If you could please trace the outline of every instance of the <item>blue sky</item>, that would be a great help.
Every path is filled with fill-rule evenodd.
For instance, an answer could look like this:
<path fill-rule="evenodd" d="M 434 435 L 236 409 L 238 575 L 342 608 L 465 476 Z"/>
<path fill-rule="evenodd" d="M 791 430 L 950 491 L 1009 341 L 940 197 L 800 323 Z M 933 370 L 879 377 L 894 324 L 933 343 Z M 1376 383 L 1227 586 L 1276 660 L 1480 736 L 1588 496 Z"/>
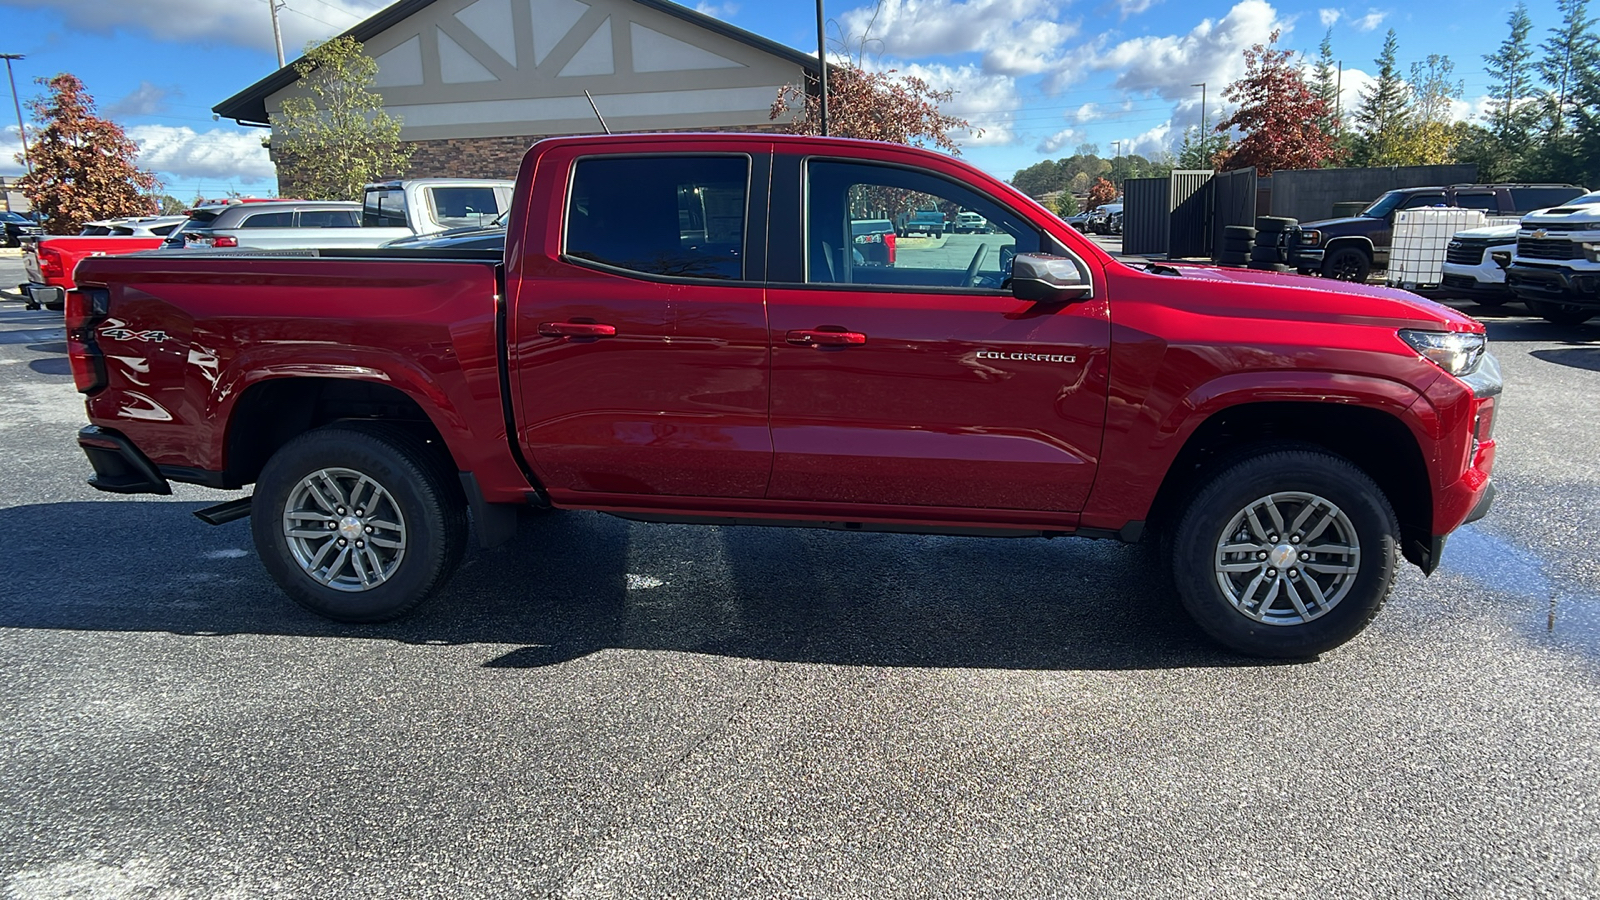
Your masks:
<path fill-rule="evenodd" d="M 1344 61 L 1346 108 L 1369 79 L 1386 30 L 1397 30 L 1402 70 L 1432 53 L 1449 55 L 1466 90 L 1457 114 L 1474 116 L 1489 85 L 1481 59 L 1504 39 L 1511 2 L 1472 0 L 1341 5 L 1331 0 L 881 0 L 827 0 L 831 35 L 870 36 L 866 64 L 915 73 L 958 92 L 948 110 L 971 119 L 985 134 L 962 140 L 967 159 L 1002 178 L 1042 159 L 1069 155 L 1082 142 L 1148 155 L 1177 147 L 1184 127 L 1199 121 L 1200 89 L 1190 85 L 1206 81 L 1209 112 L 1215 119 L 1223 87 L 1242 72 L 1242 49 L 1281 29 L 1280 45 L 1312 55 L 1330 24 L 1335 57 Z M 27 55 L 13 66 L 23 99 L 41 92 L 33 78 L 69 71 L 83 79 L 103 113 L 123 125 L 142 147 L 142 160 L 175 196 L 270 193 L 272 170 L 259 145 L 260 131 L 213 120 L 209 108 L 277 68 L 266 0 L 0 0 L 0 52 Z M 806 0 L 699 0 L 700 11 L 805 51 L 815 48 L 815 6 Z M 333 35 L 386 5 L 382 0 L 289 0 L 281 16 L 290 60 L 306 41 Z M 0 174 L 20 174 L 15 117 L 7 104 L 0 120 Z M 1553 0 L 1529 2 L 1537 44 L 1558 21 Z"/>

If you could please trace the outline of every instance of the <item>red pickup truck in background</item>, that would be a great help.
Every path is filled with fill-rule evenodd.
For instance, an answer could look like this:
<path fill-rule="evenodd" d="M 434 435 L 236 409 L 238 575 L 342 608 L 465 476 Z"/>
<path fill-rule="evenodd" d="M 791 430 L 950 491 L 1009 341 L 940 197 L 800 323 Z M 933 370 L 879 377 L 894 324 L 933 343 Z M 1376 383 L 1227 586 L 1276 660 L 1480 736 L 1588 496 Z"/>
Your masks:
<path fill-rule="evenodd" d="M 622 135 L 549 139 L 533 145 L 522 163 L 503 258 L 478 251 L 326 251 L 318 255 L 152 255 L 84 260 L 66 306 L 72 366 L 92 423 L 78 437 L 103 491 L 168 493 L 170 480 L 231 489 L 254 483 L 254 497 L 201 511 L 213 523 L 249 515 L 262 563 L 296 602 L 339 620 L 378 621 L 404 613 L 441 587 L 465 551 L 470 516 L 485 546 L 510 537 L 521 506 L 595 510 L 643 521 L 806 526 L 935 534 L 1143 539 L 1159 533 L 1184 607 L 1220 643 L 1242 653 L 1299 658 L 1337 646 L 1364 629 L 1391 590 L 1401 556 L 1431 573 L 1450 532 L 1488 511 L 1499 371 L 1477 321 L 1399 290 L 1204 266 L 1124 265 L 1010 186 L 946 156 L 908 147 L 835 139 L 754 135 Z M 946 205 L 982 214 L 991 232 L 900 241 L 893 266 L 852 253 L 853 223 Z"/>
<path fill-rule="evenodd" d="M 24 271 L 29 281 L 20 286 L 28 308 L 62 309 L 66 292 L 74 288 L 73 276 L 78 262 L 91 256 L 118 255 L 159 248 L 166 235 L 183 223 L 183 216 L 148 216 L 89 223 L 78 236 L 27 236 L 22 242 Z"/>

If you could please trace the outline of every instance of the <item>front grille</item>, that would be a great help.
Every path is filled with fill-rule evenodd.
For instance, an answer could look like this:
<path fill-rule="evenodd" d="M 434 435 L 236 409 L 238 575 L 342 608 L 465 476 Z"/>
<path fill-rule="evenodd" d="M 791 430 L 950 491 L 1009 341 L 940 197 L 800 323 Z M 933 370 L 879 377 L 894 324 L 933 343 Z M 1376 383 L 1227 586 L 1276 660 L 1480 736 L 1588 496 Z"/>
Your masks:
<path fill-rule="evenodd" d="M 1566 223 L 1530 224 L 1522 227 L 1553 232 L 1567 232 L 1600 230 L 1600 226 L 1593 223 L 1579 223 L 1569 222 Z"/>
<path fill-rule="evenodd" d="M 1484 254 L 1490 245 L 1489 241 L 1482 239 L 1458 239 L 1451 240 L 1447 248 L 1446 261 L 1450 263 L 1475 266 L 1482 262 Z"/>
<path fill-rule="evenodd" d="M 1559 239 L 1520 237 L 1517 246 L 1517 254 L 1518 258 L 1553 260 L 1568 260 L 1585 258 L 1580 244 L 1571 240 Z"/>
<path fill-rule="evenodd" d="M 1471 290 L 1479 287 L 1477 280 L 1469 276 L 1447 274 L 1442 276 L 1441 286 L 1445 288 Z"/>

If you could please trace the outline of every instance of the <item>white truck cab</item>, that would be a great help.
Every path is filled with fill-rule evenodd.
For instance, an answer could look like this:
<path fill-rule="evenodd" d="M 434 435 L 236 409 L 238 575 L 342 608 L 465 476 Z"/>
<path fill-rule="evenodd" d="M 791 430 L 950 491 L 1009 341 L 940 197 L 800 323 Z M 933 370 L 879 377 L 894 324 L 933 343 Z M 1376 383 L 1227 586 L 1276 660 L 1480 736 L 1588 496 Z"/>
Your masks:
<path fill-rule="evenodd" d="M 414 235 L 425 235 L 463 227 L 486 227 L 510 207 L 515 181 L 459 178 L 417 178 L 367 184 L 365 188 L 361 224 L 366 227 L 409 228 Z"/>

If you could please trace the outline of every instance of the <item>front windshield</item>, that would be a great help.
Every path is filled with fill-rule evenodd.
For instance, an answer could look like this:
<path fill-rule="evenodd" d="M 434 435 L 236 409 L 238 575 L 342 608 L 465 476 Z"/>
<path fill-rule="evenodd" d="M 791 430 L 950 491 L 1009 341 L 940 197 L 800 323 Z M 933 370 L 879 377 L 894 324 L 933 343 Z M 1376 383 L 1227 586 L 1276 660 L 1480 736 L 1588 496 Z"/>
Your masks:
<path fill-rule="evenodd" d="M 1384 218 L 1400 204 L 1405 196 L 1402 192 L 1392 191 L 1383 195 L 1371 205 L 1361 212 L 1361 217 Z"/>
<path fill-rule="evenodd" d="M 1564 206 L 1579 206 L 1600 204 L 1600 191 L 1595 191 L 1578 197 L 1560 204 Z"/>

